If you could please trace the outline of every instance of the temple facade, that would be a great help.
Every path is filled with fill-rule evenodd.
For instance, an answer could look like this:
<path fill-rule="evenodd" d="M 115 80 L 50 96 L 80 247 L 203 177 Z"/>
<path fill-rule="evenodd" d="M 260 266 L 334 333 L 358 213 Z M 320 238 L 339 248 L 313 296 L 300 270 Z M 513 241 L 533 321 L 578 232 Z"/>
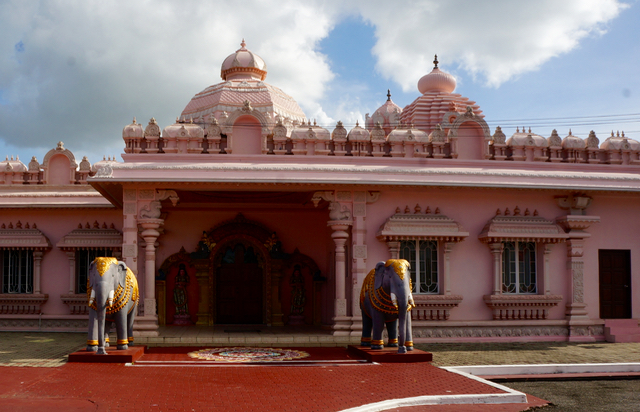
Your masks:
<path fill-rule="evenodd" d="M 174 124 L 161 128 L 153 118 L 145 126 L 135 120 L 124 128 L 122 161 L 108 158 L 91 165 L 85 157 L 80 163 L 61 141 L 39 162 L 35 157 L 27 164 L 12 158 L 0 163 L 0 285 L 0 330 L 84 331 L 87 324 L 87 267 L 96 256 L 114 256 L 124 261 L 137 276 L 142 298 L 134 332 L 141 336 L 157 336 L 160 325 L 196 325 L 203 328 L 232 324 L 279 326 L 310 325 L 332 329 L 334 335 L 359 336 L 362 328 L 359 297 L 363 279 L 378 261 L 399 257 L 410 261 L 415 307 L 411 312 L 415 341 L 529 340 L 590 341 L 635 339 L 640 317 L 640 265 L 631 264 L 640 256 L 640 223 L 634 217 L 640 208 L 640 143 L 618 132 L 601 140 L 593 132 L 586 136 L 539 136 L 523 126 L 508 136 L 498 127 L 491 131 L 478 104 L 455 92 L 456 80 L 436 66 L 419 81 L 416 101 L 401 109 L 389 98 L 360 125 L 348 129 L 340 122 L 330 131 L 309 120 L 292 97 L 266 82 L 267 68 L 265 61 L 243 44 L 221 64 L 222 81 L 193 96 Z"/>

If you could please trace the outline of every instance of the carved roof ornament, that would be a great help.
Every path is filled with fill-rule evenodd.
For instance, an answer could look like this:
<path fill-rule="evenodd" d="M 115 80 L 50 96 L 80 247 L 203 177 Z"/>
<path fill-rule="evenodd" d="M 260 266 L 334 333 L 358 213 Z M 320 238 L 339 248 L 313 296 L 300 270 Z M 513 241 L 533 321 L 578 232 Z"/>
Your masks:
<path fill-rule="evenodd" d="M 496 215 L 491 219 L 487 223 L 478 237 L 481 242 L 488 243 L 494 243 L 508 241 L 527 241 L 547 243 L 554 243 L 563 242 L 568 236 L 561 226 L 552 221 L 537 216 L 537 211 L 534 211 L 534 216 L 529 216 L 527 211 L 524 216 L 520 214 L 520 210 L 517 205 L 514 210 L 514 215 L 511 217 L 508 207 L 505 211 L 504 215 L 500 215 L 498 210 Z"/>
<path fill-rule="evenodd" d="M 338 121 L 334 130 L 332 134 L 332 139 L 335 140 L 346 140 L 347 138 L 347 132 L 343 125 L 342 121 Z"/>
<path fill-rule="evenodd" d="M 151 118 L 149 122 L 144 131 L 144 136 L 147 137 L 160 137 L 161 131 L 159 126 L 155 118 Z"/>
<path fill-rule="evenodd" d="M 553 128 L 551 136 L 548 139 L 548 146 L 551 147 L 558 147 L 562 146 L 562 140 L 558 134 L 557 130 Z"/>
<path fill-rule="evenodd" d="M 376 141 L 381 141 L 385 140 L 385 132 L 380 123 L 381 122 L 376 122 L 375 127 L 371 130 L 370 134 L 372 142 L 373 141 L 378 140 Z"/>
<path fill-rule="evenodd" d="M 39 171 L 40 169 L 40 165 L 37 160 L 36 156 L 33 156 L 28 166 L 29 171 Z"/>
<path fill-rule="evenodd" d="M 492 138 L 493 143 L 502 145 L 505 144 L 506 140 L 506 136 L 502 131 L 501 127 L 497 126 L 493 135 Z"/>
<path fill-rule="evenodd" d="M 441 124 L 437 124 L 434 130 L 429 134 L 428 139 L 429 141 L 434 142 L 440 142 L 444 143 L 446 140 L 446 133 L 442 128 Z"/>
<path fill-rule="evenodd" d="M 388 103 L 390 100 L 391 102 L 391 96 L 390 89 L 388 89 L 387 98 Z"/>
<path fill-rule="evenodd" d="M 49 249 L 51 245 L 48 239 L 37 227 L 35 223 L 30 227 L 29 223 L 26 223 L 23 229 L 22 224 L 19 220 L 14 229 L 13 222 L 9 222 L 8 228 L 3 223 L 0 229 L 0 248 L 12 249 L 23 248 L 41 250 Z"/>
<path fill-rule="evenodd" d="M 247 100 L 246 99 L 243 103 L 243 106 L 242 111 L 245 112 L 249 112 L 253 111 L 253 109 L 250 102 Z"/>
<path fill-rule="evenodd" d="M 595 131 L 591 130 L 586 140 L 586 144 L 587 148 L 593 148 L 597 149 L 599 146 L 599 140 L 596 136 Z"/>
<path fill-rule="evenodd" d="M 87 172 L 91 170 L 91 165 L 88 159 L 85 155 L 80 163 L 79 168 L 80 171 L 87 171 Z"/>
<path fill-rule="evenodd" d="M 77 229 L 70 232 L 61 239 L 55 246 L 63 250 L 84 249 L 108 249 L 121 248 L 122 244 L 122 234 L 111 224 L 111 228 L 107 228 L 106 222 L 103 221 L 102 228 L 96 220 L 92 227 L 83 228 L 81 223 Z"/>
<path fill-rule="evenodd" d="M 438 67 L 438 63 L 439 63 L 437 58 L 437 54 L 435 54 L 433 64 L 434 62 L 434 69 L 437 69 Z"/>
<path fill-rule="evenodd" d="M 400 213 L 400 209 L 397 208 L 395 214 L 388 218 L 385 222 L 379 229 L 376 236 L 381 241 L 416 240 L 434 240 L 452 242 L 459 242 L 468 237 L 469 233 L 464 230 L 461 225 L 452 219 L 439 213 L 439 208 L 437 208 L 437 214 L 420 213 L 422 208 L 417 204 L 413 212 L 407 206 L 404 213 Z"/>

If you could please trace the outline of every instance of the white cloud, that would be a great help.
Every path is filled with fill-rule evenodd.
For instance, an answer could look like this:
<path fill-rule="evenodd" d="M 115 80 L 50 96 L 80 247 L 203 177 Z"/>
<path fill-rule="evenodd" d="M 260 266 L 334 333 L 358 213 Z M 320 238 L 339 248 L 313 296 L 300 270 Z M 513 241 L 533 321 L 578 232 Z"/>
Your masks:
<path fill-rule="evenodd" d="M 462 0 L 432 1 L 414 3 L 412 7 L 399 8 L 397 3 L 385 1 L 369 2 L 361 8 L 364 17 L 376 27 L 377 44 L 374 48 L 380 72 L 401 84 L 404 90 L 413 90 L 418 79 L 432 68 L 433 55 L 438 54 L 443 66 L 460 65 L 462 69 L 482 78 L 488 85 L 497 86 L 521 74 L 536 69 L 551 58 L 570 51 L 586 36 L 605 33 L 608 22 L 628 6 L 616 0 L 539 0 L 533 1 L 495 0 L 484 2 Z"/>
<path fill-rule="evenodd" d="M 318 51 L 318 44 L 346 14 L 360 14 L 375 27 L 377 42 L 373 51 L 378 60 L 377 70 L 407 90 L 415 90 L 416 81 L 432 67 L 433 54 L 438 53 L 443 66 L 470 72 L 494 86 L 536 68 L 554 56 L 571 51 L 584 36 L 600 34 L 625 5 L 615 0 L 557 0 L 472 2 L 464 0 L 443 0 L 407 1 L 405 5 L 381 0 L 352 3 L 290 0 L 273 3 L 258 0 L 205 2 L 160 0 L 139 2 L 124 0 L 105 1 L 69 0 L 30 2 L 5 0 L 0 7 L 0 129 L 0 139 L 5 147 L 53 147 L 59 139 L 80 156 L 90 150 L 92 163 L 122 145 L 120 131 L 135 115 L 142 124 L 155 116 L 163 127 L 174 121 L 194 94 L 219 81 L 220 66 L 224 58 L 237 49 L 242 38 L 246 39 L 248 48 L 265 58 L 268 66 L 268 81 L 294 97 L 313 119 L 322 124 L 360 120 L 366 104 L 350 93 L 334 100 L 332 108 L 322 104 L 331 100 L 327 95 L 332 86 L 339 87 L 339 80 L 331 70 L 327 57 Z"/>

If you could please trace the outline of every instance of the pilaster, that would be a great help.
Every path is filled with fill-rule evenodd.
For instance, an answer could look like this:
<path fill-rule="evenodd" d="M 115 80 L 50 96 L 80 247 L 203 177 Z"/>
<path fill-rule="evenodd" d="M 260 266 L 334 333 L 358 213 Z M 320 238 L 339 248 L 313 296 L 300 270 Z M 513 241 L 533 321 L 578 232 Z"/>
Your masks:
<path fill-rule="evenodd" d="M 335 250 L 335 298 L 334 303 L 333 334 L 346 336 L 350 335 L 351 323 L 351 319 L 347 313 L 346 284 L 346 249 L 345 245 L 349 237 L 349 229 L 354 223 L 350 220 L 330 220 L 327 225 L 334 231 L 331 235 L 336 247 Z"/>

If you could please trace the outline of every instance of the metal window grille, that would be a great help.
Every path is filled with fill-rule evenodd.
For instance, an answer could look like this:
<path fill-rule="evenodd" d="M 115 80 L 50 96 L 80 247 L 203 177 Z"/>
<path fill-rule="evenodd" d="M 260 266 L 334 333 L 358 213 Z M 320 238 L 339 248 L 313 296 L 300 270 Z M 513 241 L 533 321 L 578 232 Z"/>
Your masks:
<path fill-rule="evenodd" d="M 413 285 L 413 292 L 420 294 L 435 294 L 439 293 L 438 271 L 438 246 L 437 241 L 428 241 L 410 240 L 410 241 L 401 241 L 399 257 L 406 260 L 411 264 L 410 272 Z"/>
<path fill-rule="evenodd" d="M 112 257 L 112 251 L 109 249 L 81 249 L 76 251 L 76 293 L 80 294 L 87 293 L 87 284 L 88 272 L 91 262 L 98 257 Z"/>
<path fill-rule="evenodd" d="M 536 256 L 536 242 L 519 242 L 503 242 L 504 246 L 502 260 L 502 292 L 512 294 L 533 294 L 537 293 Z"/>
<path fill-rule="evenodd" d="M 29 249 L 25 250 L 2 250 L 2 293 L 19 294 L 29 294 L 33 293 L 33 251 Z"/>

